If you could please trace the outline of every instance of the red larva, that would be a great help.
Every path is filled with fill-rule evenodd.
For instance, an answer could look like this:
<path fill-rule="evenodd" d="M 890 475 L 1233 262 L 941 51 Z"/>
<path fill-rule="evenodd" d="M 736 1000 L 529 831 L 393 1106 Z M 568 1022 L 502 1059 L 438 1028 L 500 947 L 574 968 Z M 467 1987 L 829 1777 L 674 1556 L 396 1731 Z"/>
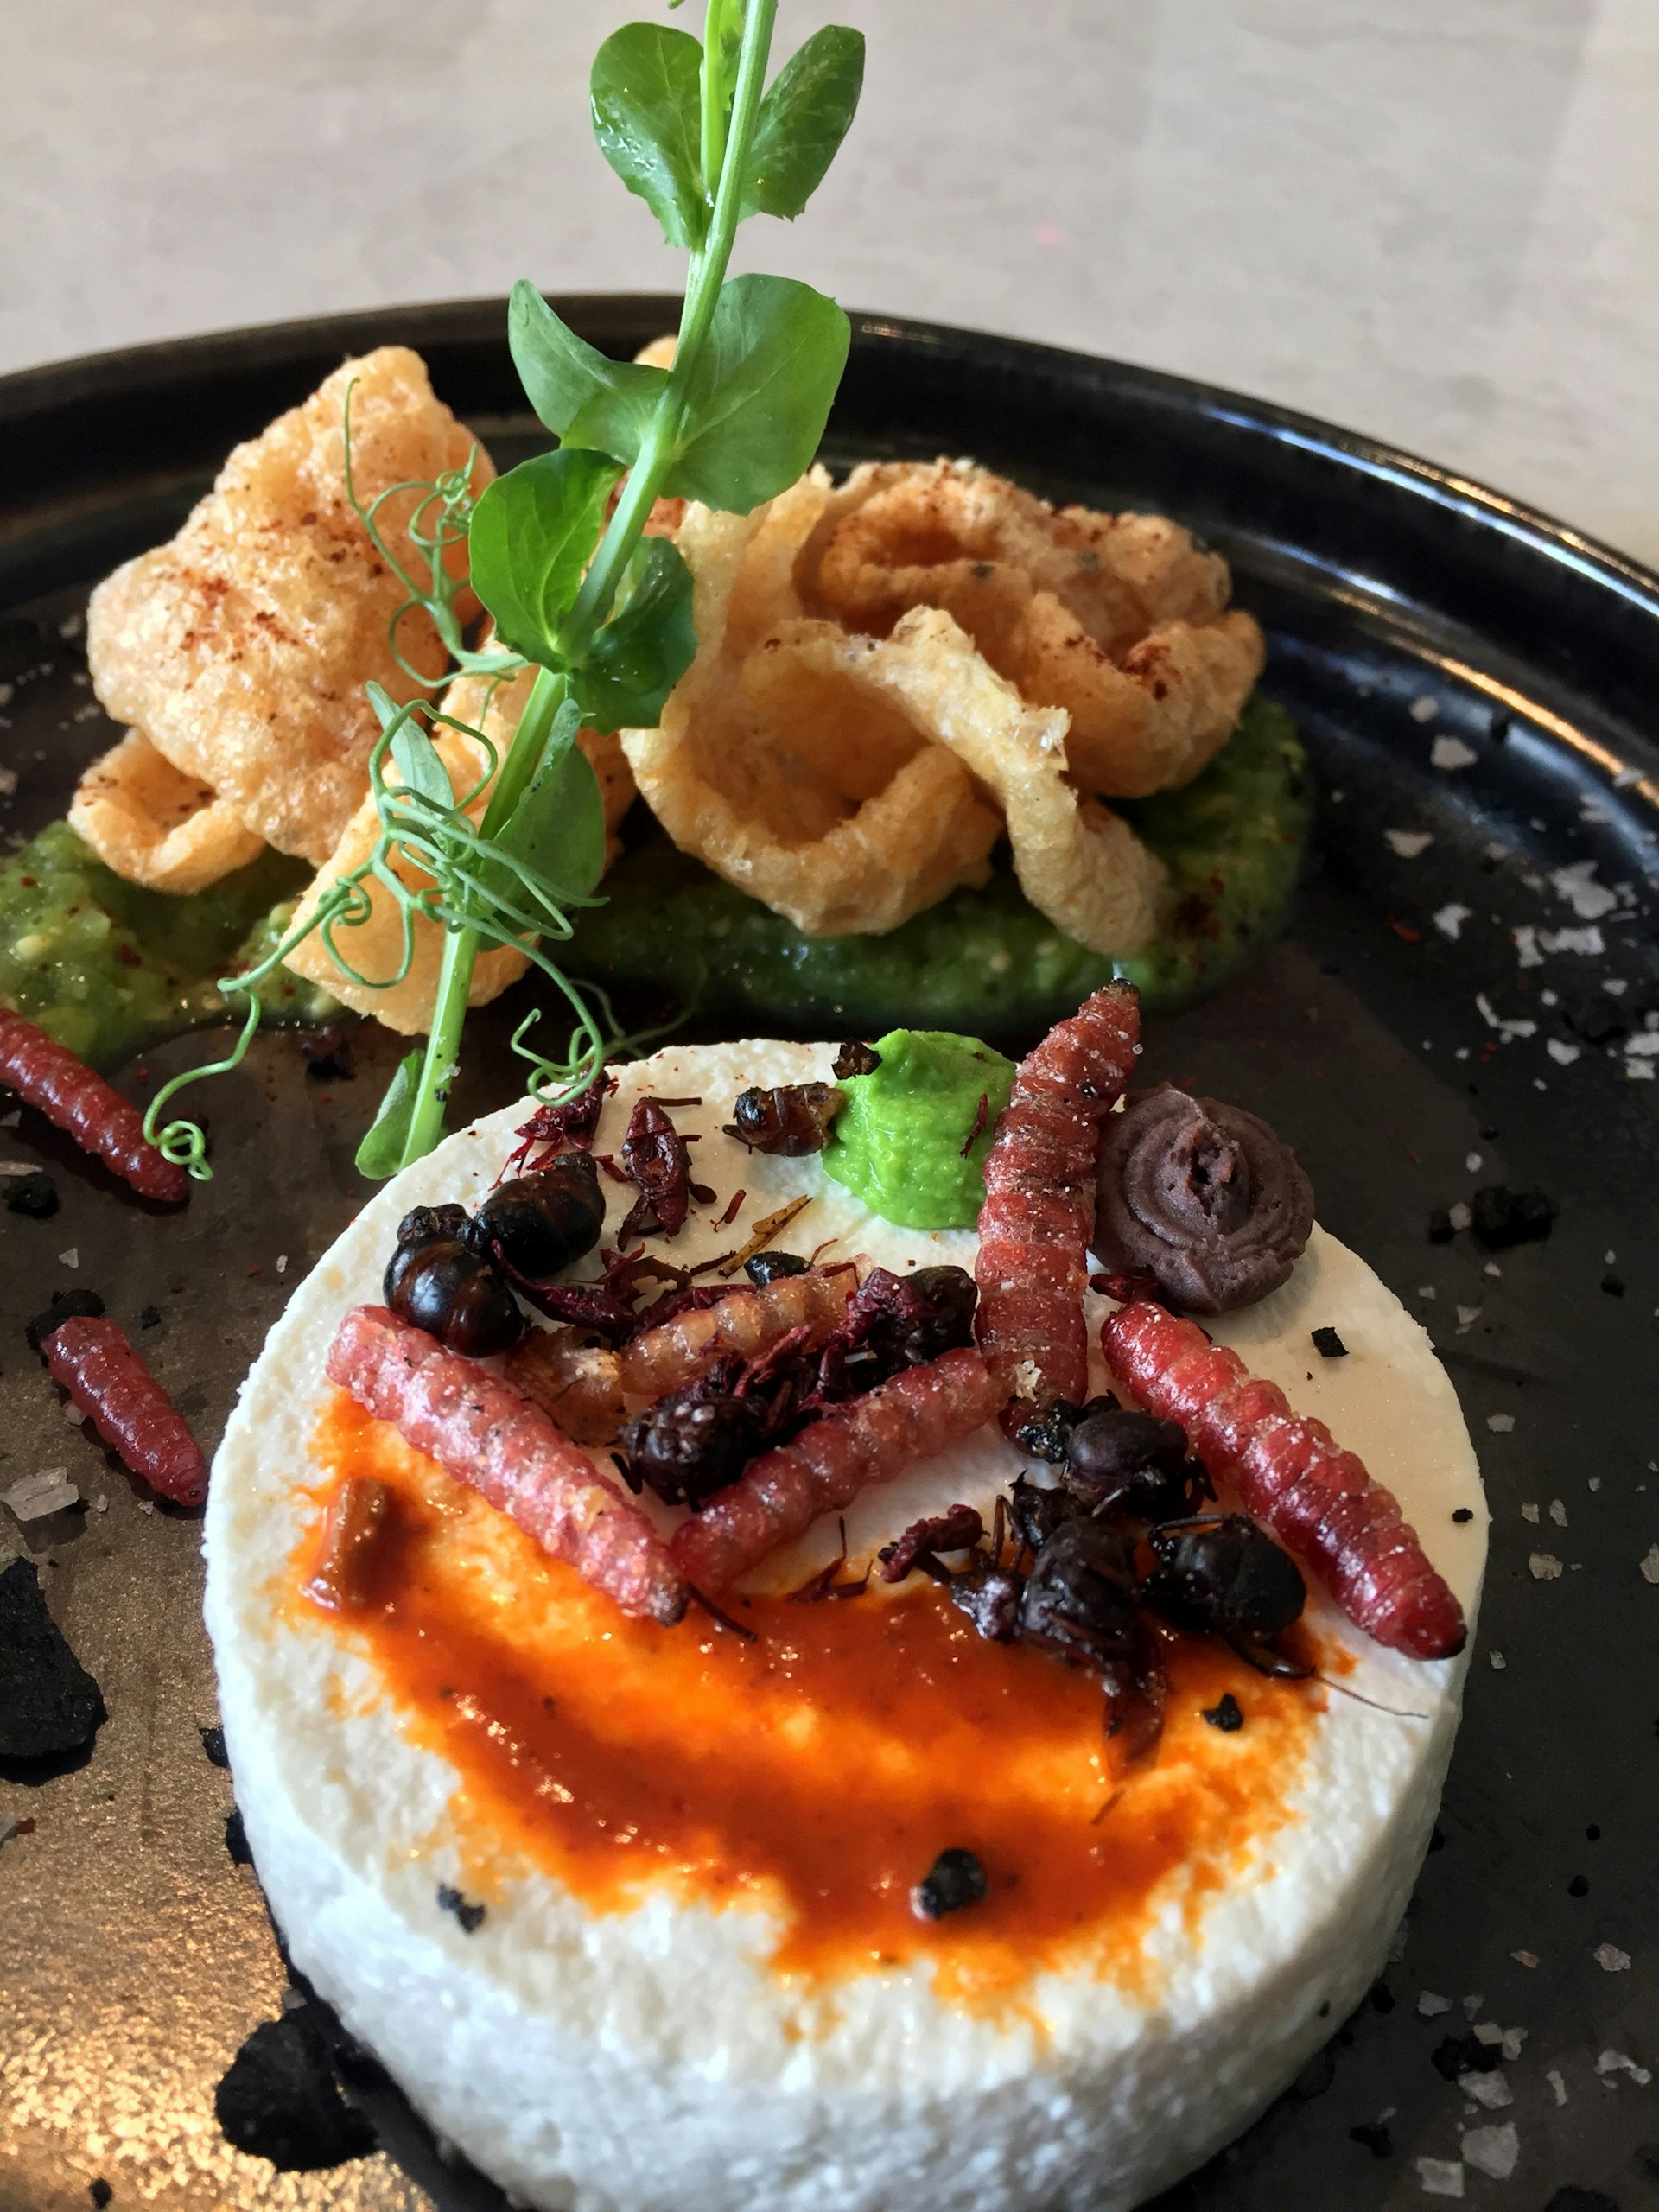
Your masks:
<path fill-rule="evenodd" d="M 624 1611 L 672 1625 L 685 1610 L 686 1591 L 650 1520 L 560 1431 L 543 1410 L 475 1361 L 448 1352 L 434 1338 L 382 1307 L 365 1306 L 345 1314 L 327 1357 L 327 1373 L 372 1415 L 394 1423 L 408 1441 L 516 1522 L 547 1552 L 569 1562 L 590 1585 L 613 1598 Z"/>
<path fill-rule="evenodd" d="M 50 1372 L 130 1471 L 143 1478 L 159 1494 L 180 1505 L 197 1506 L 207 1495 L 208 1471 L 203 1454 L 183 1419 L 118 1324 L 106 1318 L 73 1317 L 63 1322 L 41 1345 Z"/>
<path fill-rule="evenodd" d="M 966 1440 L 996 1412 L 1004 1393 L 978 1351 L 960 1347 L 928 1363 L 908 1369 L 861 1396 L 833 1407 L 789 1442 L 753 1461 L 740 1478 L 677 1530 L 669 1547 L 673 1562 L 693 1587 L 706 1593 L 719 1592 L 780 1547 L 801 1535 L 823 1514 L 845 1508 L 869 1483 L 885 1481 Z"/>
<path fill-rule="evenodd" d="M 182 1202 L 189 1191 L 185 1169 L 171 1162 L 143 1136 L 143 1114 L 73 1054 L 21 1015 L 0 1007 L 0 1083 L 5 1084 L 145 1197 L 168 1203 Z"/>
<path fill-rule="evenodd" d="M 1246 1508 L 1317 1568 L 1350 1620 L 1380 1643 L 1419 1659 L 1448 1659 L 1464 1649 L 1467 1629 L 1456 1598 L 1427 1557 L 1391 1492 L 1374 1481 L 1357 1456 L 1339 1447 L 1322 1421 L 1294 1415 L 1282 1392 L 1270 1382 L 1251 1376 L 1233 1351 L 1212 1344 L 1201 1328 L 1148 1300 L 1122 1306 L 1103 1325 L 1101 1339 L 1109 1363 L 1150 1411 L 1181 1422 L 1211 1478 L 1232 1482 Z"/>
<path fill-rule="evenodd" d="M 979 1218 L 977 1339 L 987 1358 L 1014 1376 L 1015 1399 L 1002 1415 L 1008 1433 L 1059 1397 L 1079 1404 L 1087 1397 L 1088 1344 L 1083 1310 L 1101 1127 L 1128 1084 L 1139 1050 L 1138 996 L 1130 987 L 1114 984 L 1091 995 L 1076 1015 L 1055 1027 L 1019 1067 L 1007 1107 L 999 1117 L 985 1172 L 986 1197 Z"/>

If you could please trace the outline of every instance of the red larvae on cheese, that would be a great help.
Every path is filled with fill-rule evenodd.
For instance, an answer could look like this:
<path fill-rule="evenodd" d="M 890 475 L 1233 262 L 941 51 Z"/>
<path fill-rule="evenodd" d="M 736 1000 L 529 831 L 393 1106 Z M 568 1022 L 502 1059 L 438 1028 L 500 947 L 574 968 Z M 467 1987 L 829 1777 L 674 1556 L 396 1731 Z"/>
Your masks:
<path fill-rule="evenodd" d="M 370 1413 L 395 1425 L 405 1440 L 515 1521 L 548 1553 L 566 1561 L 626 1612 L 671 1624 L 682 1617 L 688 1599 L 684 1583 L 649 1520 L 542 1411 L 476 1362 L 448 1351 L 428 1332 L 404 1324 L 387 1308 L 369 1306 L 350 1311 L 340 1323 L 327 1358 L 327 1373 Z"/>
<path fill-rule="evenodd" d="M 1467 1630 L 1457 1599 L 1429 1560 L 1390 1491 L 1373 1480 L 1357 1456 L 1339 1447 L 1322 1421 L 1296 1415 L 1276 1384 L 1251 1376 L 1235 1352 L 1213 1344 L 1201 1328 L 1146 1299 L 1122 1305 L 1103 1325 L 1102 1345 L 1111 1367 L 1151 1412 L 1180 1422 L 1212 1480 L 1230 1482 L 1246 1508 L 1319 1573 L 1349 1619 L 1379 1643 L 1419 1659 L 1447 1659 L 1463 1649 Z"/>
<path fill-rule="evenodd" d="M 200 1505 L 206 1495 L 209 1473 L 203 1454 L 184 1420 L 118 1324 L 105 1317 L 74 1316 L 65 1320 L 40 1344 L 50 1372 L 127 1468 L 169 1501 L 186 1506 Z"/>
<path fill-rule="evenodd" d="M 1140 1050 L 1138 995 L 1128 985 L 1113 984 L 1093 995 L 1075 1016 L 1058 1025 L 1020 1066 L 987 1159 L 976 1275 L 980 1292 L 975 1333 L 987 1359 L 1011 1376 L 1014 1397 L 1001 1418 L 1008 1434 L 1061 1397 L 1079 1405 L 1088 1397 L 1088 1344 L 1083 1307 L 1096 1205 L 1096 1179 L 1102 1127 L 1128 1084 Z"/>
<path fill-rule="evenodd" d="M 189 1193 L 187 1171 L 170 1161 L 143 1136 L 142 1112 L 73 1053 L 21 1015 L 0 1007 L 0 1081 L 70 1135 L 81 1149 L 98 1157 L 143 1196 L 168 1203 L 181 1203 Z"/>
<path fill-rule="evenodd" d="M 720 1592 L 774 1551 L 804 1534 L 821 1515 L 846 1508 L 869 1483 L 888 1480 L 966 1440 L 997 1411 L 1007 1392 L 977 1351 L 958 1347 L 931 1362 L 907 1369 L 862 1395 L 831 1407 L 787 1444 L 762 1455 L 676 1531 L 668 1550 L 686 1581 L 707 1595 Z"/>

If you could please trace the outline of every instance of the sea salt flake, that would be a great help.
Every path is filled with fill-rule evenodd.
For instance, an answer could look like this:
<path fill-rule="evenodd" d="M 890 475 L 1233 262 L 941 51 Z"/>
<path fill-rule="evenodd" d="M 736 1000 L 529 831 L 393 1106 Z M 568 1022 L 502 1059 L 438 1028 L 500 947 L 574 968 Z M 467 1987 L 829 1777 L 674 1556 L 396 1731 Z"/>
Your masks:
<path fill-rule="evenodd" d="M 1559 1527 L 1566 1527 L 1567 1523 L 1567 1514 L 1563 1501 L 1558 1498 L 1551 1501 L 1548 1507 L 1549 1518 L 1554 1524 Z"/>
<path fill-rule="evenodd" d="M 1601 2051 L 1596 2061 L 1597 2075 L 1609 2079 L 1609 2086 L 1612 2086 L 1610 2076 L 1620 2071 L 1627 2073 L 1637 2086 L 1646 2086 L 1652 2078 L 1650 2070 L 1637 2065 L 1629 2056 L 1611 2049 Z"/>
<path fill-rule="evenodd" d="M 1448 1208 L 1448 1217 L 1454 1230 L 1465 1230 L 1471 1226 L 1472 1219 L 1471 1207 L 1466 1202 L 1458 1201 Z"/>
<path fill-rule="evenodd" d="M 1485 2000 L 1483 1992 L 1465 1995 L 1461 2001 L 1465 2018 L 1472 2025 Z M 1477 2040 L 1483 2042 L 1497 2040 L 1502 2031 L 1491 2024 L 1486 2024 L 1492 2028 L 1490 2037 L 1477 2029 Z"/>
<path fill-rule="evenodd" d="M 1500 2045 L 1504 2060 L 1512 2063 L 1519 2059 L 1522 2054 L 1522 2048 L 1530 2031 L 1523 2027 L 1511 2027 L 1503 2030 Z"/>
<path fill-rule="evenodd" d="M 1455 1308 L 1460 1326 L 1466 1329 L 1474 1322 L 1483 1309 L 1478 1306 L 1467 1306 L 1459 1305 Z"/>
<path fill-rule="evenodd" d="M 280 1276 L 285 1274 L 288 1264 L 288 1256 L 285 1253 L 278 1255 L 275 1262 L 275 1272 Z"/>
<path fill-rule="evenodd" d="M 1452 2000 L 1449 1998 L 1425 1989 L 1421 1993 L 1416 2004 L 1416 2011 L 1419 2016 L 1426 2018 L 1438 2017 L 1452 2009 Z"/>
<path fill-rule="evenodd" d="M 1450 902 L 1433 913 L 1432 918 L 1435 927 L 1450 940 L 1458 941 L 1463 923 L 1471 917 L 1473 909 L 1455 902 Z"/>
<path fill-rule="evenodd" d="M 1498 1015 L 1484 993 L 1476 994 L 1476 1005 L 1489 1027 L 1497 1031 L 1502 1041 L 1528 1038 L 1536 1033 L 1537 1024 L 1530 1020 L 1503 1018 Z"/>
<path fill-rule="evenodd" d="M 1640 768 L 1633 766 L 1628 766 L 1620 769 L 1613 777 L 1613 788 L 1618 789 L 1627 789 L 1640 782 L 1643 772 Z"/>
<path fill-rule="evenodd" d="M 1649 1585 L 1659 1586 L 1659 1543 L 1655 1543 L 1639 1563 L 1639 1570 L 1643 1577 Z"/>
<path fill-rule="evenodd" d="M 1471 747 L 1456 737 L 1442 735 L 1435 740 L 1431 748 L 1430 759 L 1432 766 L 1438 770 L 1447 772 L 1459 771 L 1475 765 L 1478 756 Z"/>
<path fill-rule="evenodd" d="M 1622 996 L 1628 988 L 1627 980 L 1623 978 L 1610 978 L 1603 980 L 1602 988 L 1606 994 L 1616 996 Z"/>
<path fill-rule="evenodd" d="M 73 1506 L 80 1497 L 78 1488 L 68 1478 L 67 1467 L 51 1465 L 21 1478 L 0 1495 L 20 1522 L 29 1522 Z"/>
<path fill-rule="evenodd" d="M 1522 1519 L 1535 1526 L 1540 1522 L 1540 1508 L 1536 1503 L 1523 1503 L 1520 1509 Z"/>
<path fill-rule="evenodd" d="M 1518 2132 L 1513 2122 L 1469 2130 L 1462 2138 L 1461 2148 L 1465 2163 L 1491 2179 L 1505 2180 L 1512 2176 L 1519 2158 Z"/>
<path fill-rule="evenodd" d="M 1463 2163 L 1429 2157 L 1419 2157 L 1415 2162 L 1421 2189 L 1426 2195 L 1459 2199 L 1465 2197 Z"/>
<path fill-rule="evenodd" d="M 1586 1478 L 1586 1487 L 1592 1493 L 1598 1491 L 1601 1486 L 1602 1479 L 1599 1476 L 1593 1476 Z"/>
<path fill-rule="evenodd" d="M 1573 1065 L 1580 1056 L 1581 1049 L 1579 1046 L 1554 1039 L 1547 1039 L 1546 1049 L 1550 1058 L 1559 1065 L 1567 1066 Z"/>
<path fill-rule="evenodd" d="M 1500 1651 L 1492 1650 L 1489 1652 L 1489 1663 L 1493 1670 L 1503 1671 L 1506 1669 L 1507 1662 L 1504 1655 Z"/>
<path fill-rule="evenodd" d="M 1510 856 L 1510 849 L 1500 842 L 1489 842 L 1483 849 L 1484 856 L 1495 862 L 1501 862 Z"/>
<path fill-rule="evenodd" d="M 1653 1080 L 1656 1077 L 1655 1067 L 1645 1061 L 1628 1058 L 1624 1064 L 1626 1078 L 1631 1080 Z"/>
<path fill-rule="evenodd" d="M 1432 1301 L 1437 1299 L 1437 1292 L 1435 1287 L 1429 1285 L 1417 1287 L 1416 1295 L 1421 1300 Z"/>
<path fill-rule="evenodd" d="M 1543 957 L 1538 948 L 1538 932 L 1535 927 L 1525 925 L 1512 929 L 1511 937 L 1518 953 L 1520 967 L 1523 969 L 1535 968 L 1543 965 Z"/>
<path fill-rule="evenodd" d="M 1485 2073 L 1469 2073 L 1459 2077 L 1457 2086 L 1470 2100 L 1489 2110 L 1502 2110 L 1514 2104 L 1514 2094 L 1501 2071 Z"/>
<path fill-rule="evenodd" d="M 1545 2078 L 1551 2087 L 1557 2107 L 1564 2107 L 1567 2101 L 1567 2094 L 1564 2077 L 1559 2070 L 1552 2069 L 1546 2072 Z"/>
<path fill-rule="evenodd" d="M 1515 1417 L 1510 1414 L 1495 1413 L 1488 1415 L 1486 1424 L 1490 1431 L 1495 1433 L 1508 1433 L 1513 1431 L 1515 1425 Z"/>
<path fill-rule="evenodd" d="M 1488 1262 L 1484 1266 L 1483 1271 L 1485 1275 L 1491 1278 L 1500 1278 L 1502 1274 L 1501 1266 L 1497 1262 Z"/>
<path fill-rule="evenodd" d="M 1540 1963 L 1538 1955 L 1528 1949 L 1522 1948 L 1513 1951 L 1510 1955 L 1516 1962 L 1529 1969 L 1535 1969 Z"/>
<path fill-rule="evenodd" d="M 1659 1056 L 1659 1029 L 1649 1029 L 1627 1039 L 1624 1047 L 1625 1054 L 1641 1057 Z"/>
<path fill-rule="evenodd" d="M 1616 908 L 1618 903 L 1616 891 L 1594 881 L 1598 863 L 1592 859 L 1553 871 L 1548 880 L 1560 900 L 1568 905 L 1582 921 L 1595 921 Z"/>
<path fill-rule="evenodd" d="M 1465 1155 L 1465 1166 L 1466 1172 L 1472 1174 L 1479 1172 L 1483 1165 L 1483 1156 L 1478 1151 L 1471 1151 Z"/>
<path fill-rule="evenodd" d="M 57 1255 L 60 1263 L 70 1269 L 78 1269 L 79 1259 L 78 1247 L 73 1246 L 67 1249 Z"/>
<path fill-rule="evenodd" d="M 1554 1555 L 1545 1553 L 1534 1553 L 1529 1555 L 1529 1571 L 1534 1579 L 1542 1581 L 1553 1580 L 1560 1578 L 1564 1571 L 1563 1562 Z"/>
<path fill-rule="evenodd" d="M 1605 954 L 1606 947 L 1600 928 L 1592 925 L 1581 929 L 1566 928 L 1555 931 L 1545 931 L 1539 932 L 1538 942 L 1544 952 L 1553 954 L 1566 953 L 1588 957 L 1599 957 Z"/>
<path fill-rule="evenodd" d="M 1631 1955 L 1608 1942 L 1604 1942 L 1596 1948 L 1592 1955 L 1598 1963 L 1605 1972 L 1611 1973 L 1629 1970 L 1632 1963 Z"/>
<path fill-rule="evenodd" d="M 1408 712 L 1413 721 L 1424 725 L 1434 719 L 1438 708 L 1438 702 L 1431 695 L 1423 695 L 1411 703 Z"/>
<path fill-rule="evenodd" d="M 1417 858 L 1433 841 L 1433 832 L 1415 831 L 1389 829 L 1384 831 L 1385 841 L 1399 857 L 1408 860 Z"/>

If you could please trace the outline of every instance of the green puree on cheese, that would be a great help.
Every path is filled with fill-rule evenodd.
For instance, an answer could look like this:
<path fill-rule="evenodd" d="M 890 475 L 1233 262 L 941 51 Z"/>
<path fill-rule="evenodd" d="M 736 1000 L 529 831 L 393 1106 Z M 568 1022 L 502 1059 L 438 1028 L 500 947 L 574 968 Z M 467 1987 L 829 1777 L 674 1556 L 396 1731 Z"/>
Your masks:
<path fill-rule="evenodd" d="M 938 1031 L 896 1029 L 876 1040 L 880 1067 L 842 1084 L 849 1102 L 836 1117 L 823 1160 L 824 1170 L 886 1219 L 902 1226 L 920 1229 L 972 1228 L 984 1195 L 984 1167 L 997 1115 L 1006 1107 L 1015 1071 L 1015 1064 L 973 1038 Z"/>
<path fill-rule="evenodd" d="M 581 915 L 568 956 L 571 972 L 609 983 L 665 988 L 702 1018 L 750 1018 L 804 1035 L 872 1034 L 902 1022 L 931 1023 L 955 1032 L 1008 1037 L 1038 1029 L 1063 1016 L 1115 974 L 1135 983 L 1152 1009 L 1184 1005 L 1243 966 L 1282 924 L 1306 848 L 1313 813 L 1306 757 L 1288 716 L 1257 695 L 1248 703 L 1235 734 L 1208 769 L 1185 788 L 1119 807 L 1170 868 L 1177 899 L 1168 933 L 1141 957 L 1112 963 L 1071 941 L 1027 903 L 1005 859 L 984 889 L 959 891 L 884 936 L 810 937 L 674 849 L 659 831 L 629 836 L 629 850 L 601 885 L 607 903 Z"/>
<path fill-rule="evenodd" d="M 207 890 L 186 897 L 149 891 L 123 880 L 101 863 L 66 822 L 54 822 L 0 866 L 0 1001 L 21 1013 L 84 1058 L 105 1066 L 168 1036 L 232 1017 L 214 979 L 251 963 L 276 939 L 311 872 L 303 863 L 270 851 Z M 308 982 L 284 971 L 260 992 L 267 1020 L 315 1024 L 338 1011 L 337 1001 Z"/>

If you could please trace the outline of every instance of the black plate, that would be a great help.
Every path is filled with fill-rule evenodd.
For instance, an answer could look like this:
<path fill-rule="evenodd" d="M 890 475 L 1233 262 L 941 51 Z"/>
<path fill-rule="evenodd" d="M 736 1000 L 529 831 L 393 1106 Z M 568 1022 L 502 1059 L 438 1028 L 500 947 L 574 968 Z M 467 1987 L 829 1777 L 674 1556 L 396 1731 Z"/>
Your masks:
<path fill-rule="evenodd" d="M 1267 688 L 1303 725 L 1323 798 L 1316 864 L 1283 944 L 1210 1005 L 1153 1026 L 1150 1069 L 1244 1101 L 1276 1121 L 1310 1167 L 1325 1223 L 1366 1256 L 1433 1330 L 1480 1444 L 1496 1523 L 1479 1644 L 1437 1843 L 1384 1982 L 1256 2128 L 1164 2201 L 1166 2209 L 1420 2205 L 1419 2157 L 1456 2158 L 1463 2127 L 1516 2126 L 1520 2159 L 1507 2192 L 1469 2166 L 1467 2194 L 1539 2211 L 1563 2183 L 1601 2190 L 1625 2209 L 1658 2202 L 1659 2095 L 1604 2053 L 1659 2071 L 1654 1827 L 1658 1592 L 1639 1568 L 1659 1535 L 1653 1399 L 1659 1292 L 1653 1166 L 1659 1090 L 1609 1028 L 1659 1018 L 1653 902 L 1659 759 L 1649 735 L 1659 658 L 1659 580 L 1509 501 L 1391 450 L 1236 397 L 1123 365 L 869 316 L 859 320 L 829 455 L 973 454 L 1055 495 L 1167 510 L 1217 544 L 1271 639 Z M 212 2116 L 217 2075 L 286 1986 L 251 1873 L 225 1852 L 230 1783 L 202 1758 L 196 1729 L 214 1718 L 193 1517 L 149 1511 L 89 1439 L 68 1431 L 19 1327 L 54 1283 L 94 1281 L 129 1325 L 153 1301 L 164 1314 L 144 1344 L 208 1443 L 285 1293 L 361 1203 L 351 1155 L 395 1048 L 365 1027 L 353 1083 L 307 1082 L 293 1040 L 270 1037 L 211 1100 L 219 1178 L 176 1219 L 145 1215 L 33 1118 L 0 1132 L 0 1154 L 51 1163 L 65 1205 L 47 1224 L 3 1216 L 8 1427 L 0 1479 L 59 1461 L 105 1509 L 29 1535 L 55 1611 L 104 1687 L 111 1713 L 89 1764 L 34 1789 L 0 1783 L 0 1808 L 36 1825 L 0 1847 L 0 2212 L 69 2212 L 101 2177 L 122 2202 L 390 2208 L 423 2201 L 385 2156 L 293 2182 L 226 2148 Z M 33 372 L 0 382 L 0 609 L 17 830 L 60 813 L 79 767 L 110 739 L 63 623 L 106 568 L 170 532 L 235 441 L 306 394 L 345 353 L 395 339 L 424 353 L 439 391 L 506 461 L 535 442 L 507 358 L 499 302 L 389 312 L 213 338 Z M 1492 1182 L 1543 1185 L 1561 1208 L 1550 1241 L 1498 1255 L 1427 1239 L 1429 1212 Z M 359 2062 L 351 2074 L 391 2152 L 444 2208 L 501 2207 L 498 2192 L 442 2158 L 395 2092 Z M 1484 2022 L 1527 2031 L 1501 2110 L 1472 2106 L 1432 2062 L 1446 2038 Z M 669 300 L 589 297 L 559 303 L 586 336 L 622 355 L 672 322 Z M 1600 956 L 1510 934 L 1586 928 L 1550 877 L 1586 861 L 1625 894 L 1599 919 Z M 508 1097 L 507 1001 L 482 1022 L 463 1111 Z M 148 1078 L 209 1050 L 200 1038 L 149 1056 Z M 1473 759 L 1456 770 L 1433 766 L 1434 740 L 1454 737 Z M 1432 831 L 1419 857 L 1399 857 L 1386 830 Z M 1424 1989 L 1453 2003 L 1421 2017 Z"/>

